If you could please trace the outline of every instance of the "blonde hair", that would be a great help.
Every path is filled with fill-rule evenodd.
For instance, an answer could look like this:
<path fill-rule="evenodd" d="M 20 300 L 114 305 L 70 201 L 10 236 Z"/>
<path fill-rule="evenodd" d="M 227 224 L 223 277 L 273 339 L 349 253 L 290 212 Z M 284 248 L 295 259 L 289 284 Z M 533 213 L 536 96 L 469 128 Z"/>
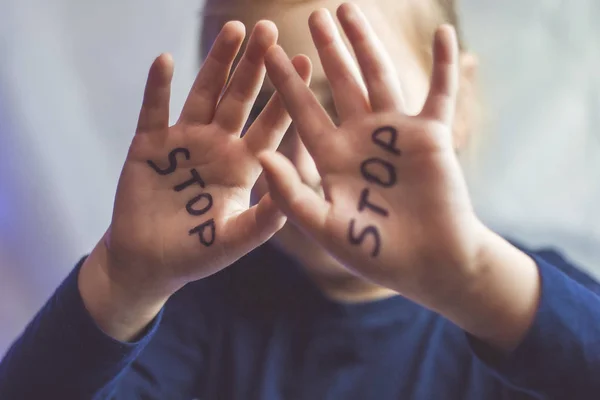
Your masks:
<path fill-rule="evenodd" d="M 460 51 L 465 51 L 466 47 L 460 23 L 457 0 L 410 0 L 409 9 L 413 23 L 408 32 L 426 69 L 430 69 L 431 59 L 431 45 L 435 31 L 441 24 L 450 24 L 456 29 Z M 278 4 L 290 7 L 299 4 L 307 3 L 314 0 L 233 0 L 229 1 L 217 0 L 206 0 L 201 15 L 205 23 L 215 19 L 235 9 L 237 5 L 248 4 L 256 6 Z M 407 10 L 405 6 L 401 8 L 398 0 L 388 0 L 401 11 L 405 14 Z M 211 44 L 206 42 L 207 38 L 201 38 L 201 50 L 207 50 Z"/>

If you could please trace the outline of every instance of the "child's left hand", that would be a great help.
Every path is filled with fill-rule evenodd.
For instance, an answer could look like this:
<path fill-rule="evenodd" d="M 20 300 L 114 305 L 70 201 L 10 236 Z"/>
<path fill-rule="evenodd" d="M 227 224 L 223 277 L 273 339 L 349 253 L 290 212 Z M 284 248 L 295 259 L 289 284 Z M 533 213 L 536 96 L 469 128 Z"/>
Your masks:
<path fill-rule="evenodd" d="M 358 59 L 368 93 L 367 99 L 362 84 L 352 71 L 343 43 L 329 14 L 323 10 L 313 13 L 310 22 L 311 32 L 333 92 L 340 121 L 339 128 L 335 125 L 299 76 L 281 48 L 273 47 L 267 55 L 268 73 L 292 117 L 302 139 L 314 159 L 321 176 L 325 199 L 302 183 L 292 164 L 281 154 L 265 153 L 261 157 L 273 198 L 293 222 L 302 228 L 350 269 L 363 276 L 421 303 L 434 307 L 441 299 L 464 289 L 463 282 L 474 274 L 484 229 L 474 214 L 452 141 L 452 129 L 458 81 L 457 46 L 454 30 L 446 25 L 437 32 L 434 48 L 434 66 L 430 92 L 422 112 L 416 116 L 406 115 L 396 72 L 381 50 L 381 46 L 357 7 L 347 3 L 339 9 L 338 17 Z"/>
<path fill-rule="evenodd" d="M 344 4 L 338 10 L 338 17 L 355 53 L 363 75 L 368 97 L 359 78 L 353 72 L 349 56 L 327 11 L 317 11 L 311 16 L 310 25 L 314 41 L 331 87 L 340 121 L 336 126 L 297 73 L 281 48 L 273 46 L 266 55 L 267 72 L 284 102 L 306 147 L 314 159 L 322 180 L 325 200 L 303 183 L 291 162 L 279 153 L 263 153 L 260 157 L 273 199 L 292 222 L 304 230 L 352 271 L 380 285 L 385 286 L 422 305 L 440 313 L 473 335 L 503 350 L 513 349 L 523 338 L 534 318 L 541 291 L 537 267 L 531 258 L 485 227 L 474 213 L 464 178 L 453 147 L 452 130 L 458 86 L 458 48 L 453 28 L 446 26 L 437 31 L 434 46 L 434 63 L 429 95 L 421 112 L 415 116 L 406 115 L 400 86 L 394 69 L 363 15 L 354 4 Z"/>

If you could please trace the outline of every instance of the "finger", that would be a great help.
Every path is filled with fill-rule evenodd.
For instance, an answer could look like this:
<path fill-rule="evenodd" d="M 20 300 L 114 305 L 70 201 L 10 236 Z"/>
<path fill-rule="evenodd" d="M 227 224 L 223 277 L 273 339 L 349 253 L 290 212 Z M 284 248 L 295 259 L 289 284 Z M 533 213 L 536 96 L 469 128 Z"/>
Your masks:
<path fill-rule="evenodd" d="M 217 103 L 225 85 L 234 60 L 242 44 L 245 34 L 245 27 L 241 22 L 231 21 L 223 26 L 195 80 L 185 103 L 179 120 L 183 123 L 196 124 L 207 124 L 212 121 Z"/>
<path fill-rule="evenodd" d="M 286 218 L 267 192 L 257 204 L 235 217 L 228 226 L 225 237 L 229 238 L 228 243 L 231 247 L 244 254 L 248 253 L 265 242 L 284 226 Z"/>
<path fill-rule="evenodd" d="M 269 47 L 275 44 L 277 40 L 277 28 L 271 21 L 260 21 L 256 25 L 250 37 L 245 51 L 239 62 L 228 86 L 217 108 L 214 121 L 225 130 L 232 133 L 240 134 L 244 124 L 247 119 L 253 104 L 258 94 L 265 76 L 264 56 Z"/>
<path fill-rule="evenodd" d="M 350 3 L 345 3 L 338 8 L 337 15 L 345 33 L 353 49 L 363 75 L 369 95 L 371 107 L 374 111 L 404 110 L 404 103 L 402 91 L 396 70 L 387 52 L 364 15 L 357 5 Z"/>
<path fill-rule="evenodd" d="M 366 91 L 355 62 L 342 40 L 337 27 L 328 10 L 322 9 L 313 13 L 308 21 L 314 43 L 318 51 L 323 68 L 331 87 L 337 112 L 342 121 L 352 116 L 356 117 L 366 113 L 370 109 L 366 97 Z"/>
<path fill-rule="evenodd" d="M 257 154 L 264 150 L 276 150 L 289 127 L 291 119 L 283 103 L 279 94 L 275 92 L 263 110 L 248 130 L 244 137 L 248 147 L 253 154 Z M 309 58 L 300 54 L 292 59 L 292 63 L 300 76 L 304 81 L 306 85 L 309 83 L 311 74 L 312 67 Z"/>
<path fill-rule="evenodd" d="M 171 85 L 173 74 L 173 58 L 168 54 L 161 54 L 153 63 L 149 71 L 136 131 L 138 133 L 162 130 L 169 127 L 169 112 Z"/>
<path fill-rule="evenodd" d="M 429 93 L 420 115 L 426 118 L 434 119 L 446 124 L 451 125 L 454 117 L 459 81 L 458 48 L 457 40 L 455 31 L 453 27 L 449 25 L 443 25 L 436 32 L 433 45 L 433 68 Z"/>
<path fill-rule="evenodd" d="M 302 182 L 294 166 L 285 156 L 275 152 L 263 152 L 259 157 L 269 188 L 269 192 L 272 198 L 285 215 L 295 224 L 319 241 L 323 240 L 326 234 L 325 228 L 330 205 L 314 191 Z"/>
<path fill-rule="evenodd" d="M 268 50 L 265 59 L 268 74 L 292 119 L 309 152 L 314 156 L 317 152 L 318 143 L 324 134 L 336 128 L 334 124 L 315 96 L 296 71 L 281 46 L 274 45 Z"/>

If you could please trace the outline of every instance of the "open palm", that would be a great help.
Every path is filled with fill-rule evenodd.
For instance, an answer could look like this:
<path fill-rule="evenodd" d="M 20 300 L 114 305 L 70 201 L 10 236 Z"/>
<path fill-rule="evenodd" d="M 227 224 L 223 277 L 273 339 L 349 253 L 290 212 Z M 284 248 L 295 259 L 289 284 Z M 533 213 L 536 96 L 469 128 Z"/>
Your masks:
<path fill-rule="evenodd" d="M 251 189 L 262 170 L 256 154 L 265 149 L 276 149 L 291 120 L 277 95 L 273 96 L 261 114 L 242 138 L 241 132 L 264 78 L 264 54 L 277 38 L 277 30 L 272 23 L 259 21 L 249 39 L 247 47 L 223 93 L 230 70 L 244 38 L 244 26 L 237 22 L 230 22 L 223 27 L 195 81 L 177 123 L 169 128 L 169 100 L 173 66 L 169 56 L 163 55 L 155 61 L 150 70 L 136 134 L 131 145 L 118 185 L 112 222 L 105 239 L 113 263 L 134 272 L 135 276 L 149 278 L 163 285 L 178 286 L 209 275 L 225 267 L 271 237 L 285 223 L 285 216 L 279 212 L 269 196 L 265 196 L 255 207 L 249 207 Z M 311 71 L 307 58 L 299 57 L 293 61 L 299 73 L 307 79 Z"/>
<path fill-rule="evenodd" d="M 314 159 L 321 176 L 325 199 L 302 183 L 292 164 L 282 155 L 272 152 L 261 155 L 272 197 L 293 222 L 303 229 L 351 270 L 420 302 L 428 304 L 421 294 L 431 289 L 431 283 L 465 271 L 477 253 L 476 237 L 480 225 L 473 212 L 464 180 L 452 143 L 452 125 L 455 109 L 458 75 L 456 37 L 449 26 L 438 29 L 434 46 L 434 66 L 429 96 L 421 113 L 415 117 L 406 114 L 397 74 L 363 15 L 355 5 L 345 4 L 338 9 L 338 17 L 354 51 L 365 82 L 354 72 L 351 59 L 328 12 L 321 10 L 311 16 L 310 27 L 323 67 L 331 86 L 340 122 L 339 126 L 335 125 L 310 91 L 305 87 L 280 48 L 274 45 L 266 55 L 267 71 L 288 109 L 303 141 Z"/>

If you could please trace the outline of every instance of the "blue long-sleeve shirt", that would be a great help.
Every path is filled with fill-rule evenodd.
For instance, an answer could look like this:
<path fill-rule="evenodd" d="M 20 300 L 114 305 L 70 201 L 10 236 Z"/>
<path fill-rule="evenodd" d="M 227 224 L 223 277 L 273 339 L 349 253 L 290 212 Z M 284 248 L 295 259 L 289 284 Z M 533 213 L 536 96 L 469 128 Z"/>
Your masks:
<path fill-rule="evenodd" d="M 339 304 L 324 297 L 293 261 L 268 246 L 263 246 L 216 275 L 188 285 L 172 297 L 141 338 L 136 343 L 121 343 L 107 336 L 97 327 L 85 308 L 77 287 L 78 265 L 41 310 L 8 352 L 0 367 L 0 400 L 54 399 L 307 399 L 369 399 L 478 400 L 546 398 L 551 399 L 600 399 L 600 286 L 588 276 L 571 266 L 557 254 L 549 251 L 533 253 L 542 277 L 542 297 L 533 325 L 521 345 L 510 354 L 499 355 L 442 317 L 400 296 L 363 304 Z"/>

